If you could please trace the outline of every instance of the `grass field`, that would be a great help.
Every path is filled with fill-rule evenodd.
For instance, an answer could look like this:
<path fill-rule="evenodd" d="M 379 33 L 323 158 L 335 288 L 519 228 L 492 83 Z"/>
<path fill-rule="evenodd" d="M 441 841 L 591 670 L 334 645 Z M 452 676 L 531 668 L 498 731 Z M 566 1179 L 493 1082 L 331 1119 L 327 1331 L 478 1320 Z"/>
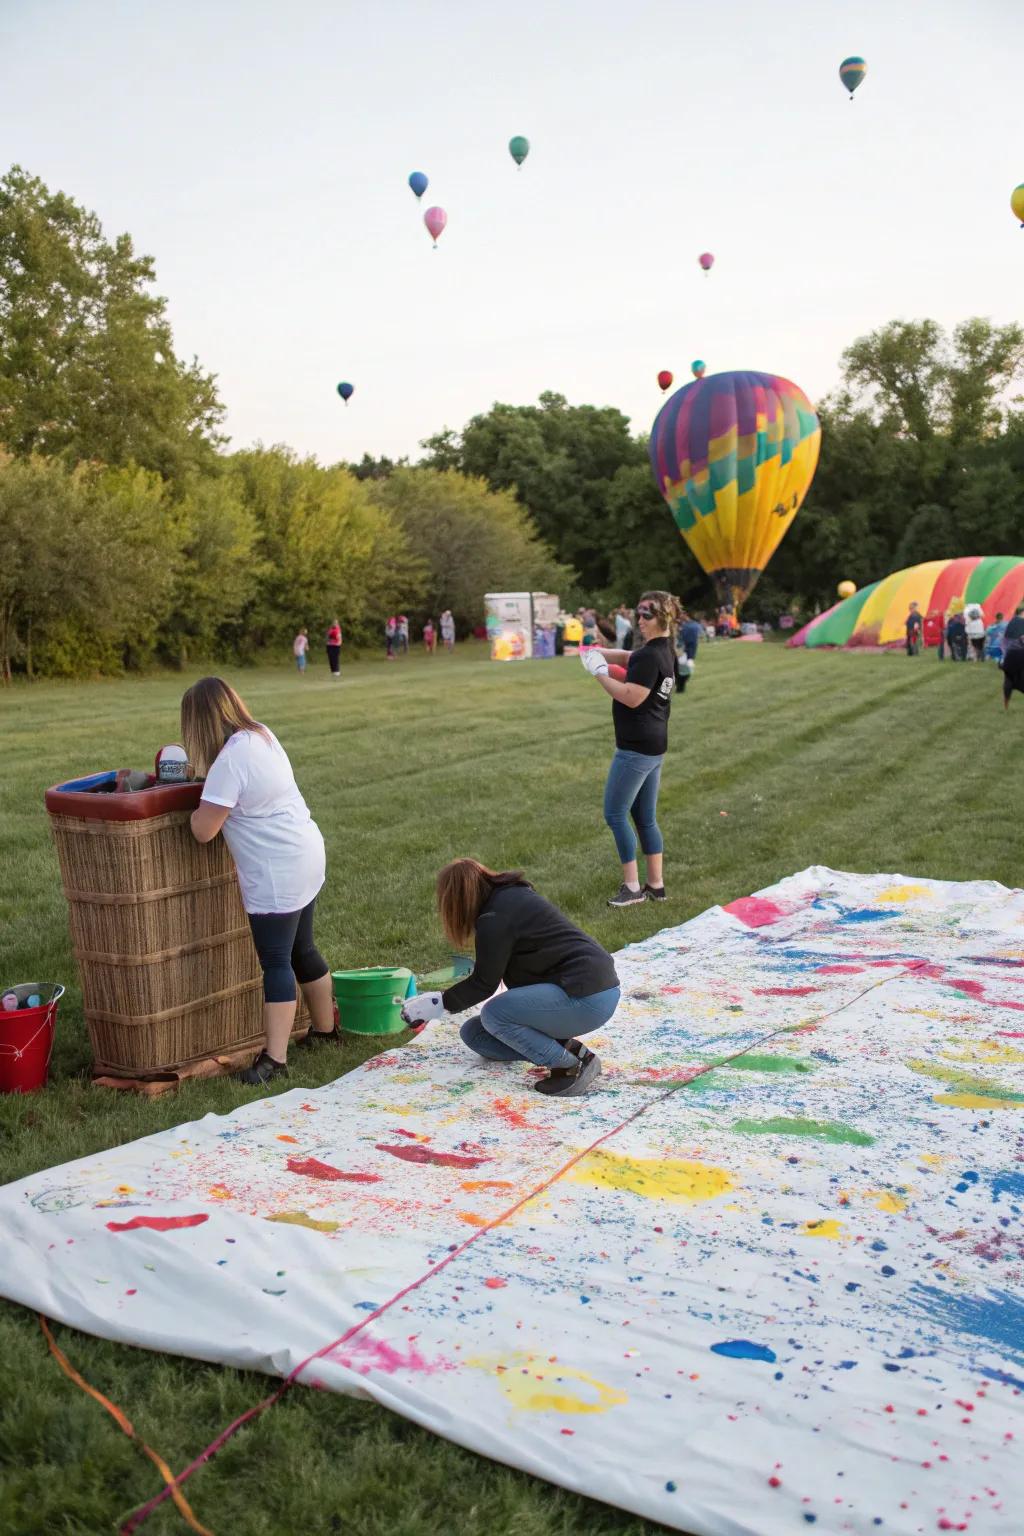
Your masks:
<path fill-rule="evenodd" d="M 675 705 L 661 800 L 669 903 L 614 912 L 603 904 L 619 879 L 613 844 L 600 816 L 602 783 L 612 743 L 607 699 L 574 660 L 498 668 L 475 646 L 455 656 L 355 663 L 334 686 L 321 664 L 302 681 L 284 668 L 227 674 L 283 741 L 328 847 L 328 884 L 319 909 L 318 942 L 333 967 L 396 962 L 427 972 L 448 958 L 431 909 L 432 875 L 448 857 L 471 853 L 498 867 L 523 866 L 540 889 L 612 949 L 813 864 L 956 879 L 986 877 L 1015 885 L 1019 866 L 1010 802 L 1024 707 L 1004 716 L 995 667 L 940 665 L 929 656 L 790 653 L 776 645 L 717 644 L 702 651 L 694 684 Z M 0 984 L 38 978 L 67 981 L 50 1088 L 44 1094 L 0 1100 L 0 1182 L 241 1103 L 250 1092 L 226 1081 L 196 1084 L 153 1103 L 92 1089 L 65 907 L 41 796 L 46 785 L 98 768 L 151 764 L 155 748 L 177 736 L 177 701 L 190 676 L 13 689 L 0 698 Z M 575 1536 L 652 1531 L 647 1523 L 564 1493 L 453 1447 L 373 1405 L 299 1388 L 242 1433 L 188 1485 L 198 1517 L 218 1536 L 443 1536 Z M 0 1302 L 0 1348 L 6 1388 L 0 1401 L 0 1531 L 6 1536 L 61 1532 L 100 1536 L 160 1485 L 153 1467 L 49 1358 L 35 1317 Z M 85 1377 L 123 1408 L 146 1440 L 177 1468 L 267 1391 L 266 1377 L 118 1347 L 61 1327 L 57 1338 Z M 357 1063 L 372 1047 L 353 1042 L 344 1053 L 294 1061 L 291 1085 L 314 1085 Z M 155 1534 L 185 1528 L 168 1504 L 144 1528 Z"/>

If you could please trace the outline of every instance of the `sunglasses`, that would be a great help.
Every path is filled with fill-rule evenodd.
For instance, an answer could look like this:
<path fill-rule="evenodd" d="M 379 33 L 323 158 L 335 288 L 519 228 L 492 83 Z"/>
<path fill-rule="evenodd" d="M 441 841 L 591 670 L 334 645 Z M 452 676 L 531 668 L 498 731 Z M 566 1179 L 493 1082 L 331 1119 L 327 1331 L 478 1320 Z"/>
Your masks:
<path fill-rule="evenodd" d="M 649 620 L 656 617 L 656 609 L 645 606 L 639 606 L 636 611 L 638 618 Z"/>

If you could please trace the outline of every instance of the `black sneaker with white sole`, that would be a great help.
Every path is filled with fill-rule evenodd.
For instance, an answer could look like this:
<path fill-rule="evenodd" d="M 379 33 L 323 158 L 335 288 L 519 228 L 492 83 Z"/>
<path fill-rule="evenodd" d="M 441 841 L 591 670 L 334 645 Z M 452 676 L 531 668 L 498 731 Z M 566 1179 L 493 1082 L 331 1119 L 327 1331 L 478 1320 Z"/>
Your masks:
<path fill-rule="evenodd" d="M 646 895 L 649 900 L 660 901 L 666 900 L 666 891 L 664 885 L 656 887 L 646 882 L 643 888 Z"/>
<path fill-rule="evenodd" d="M 289 1076 L 287 1064 L 276 1061 L 264 1048 L 250 1067 L 234 1074 L 234 1080 L 245 1085 L 266 1087 L 272 1079 L 281 1076 L 285 1077 Z"/>
<path fill-rule="evenodd" d="M 550 1070 L 548 1076 L 534 1084 L 535 1090 L 547 1096 L 561 1097 L 582 1096 L 588 1091 L 601 1072 L 601 1064 L 598 1056 L 578 1041 L 566 1042 L 566 1049 L 578 1058 L 576 1065 L 568 1068 L 555 1068 Z"/>
<path fill-rule="evenodd" d="M 646 889 L 640 888 L 633 890 L 623 881 L 616 895 L 608 900 L 607 904 L 612 907 L 625 907 L 642 903 L 648 899 Z"/>

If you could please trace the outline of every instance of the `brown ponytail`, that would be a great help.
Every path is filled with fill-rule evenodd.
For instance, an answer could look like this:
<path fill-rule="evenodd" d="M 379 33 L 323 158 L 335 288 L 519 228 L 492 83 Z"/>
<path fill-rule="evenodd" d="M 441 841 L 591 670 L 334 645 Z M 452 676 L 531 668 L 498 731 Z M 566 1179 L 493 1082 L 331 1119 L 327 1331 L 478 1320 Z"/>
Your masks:
<path fill-rule="evenodd" d="M 446 937 L 455 946 L 465 945 L 472 940 L 478 915 L 495 889 L 517 885 L 530 887 L 521 871 L 496 872 L 472 858 L 461 858 L 452 861 L 439 871 L 436 883 L 437 907 Z"/>

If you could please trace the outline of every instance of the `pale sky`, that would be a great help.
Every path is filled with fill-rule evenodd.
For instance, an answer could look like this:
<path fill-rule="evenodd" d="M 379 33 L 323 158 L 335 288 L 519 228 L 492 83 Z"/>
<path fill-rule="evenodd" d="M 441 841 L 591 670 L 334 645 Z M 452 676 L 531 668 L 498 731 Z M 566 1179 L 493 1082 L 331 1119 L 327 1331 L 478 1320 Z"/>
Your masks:
<path fill-rule="evenodd" d="M 660 403 L 654 374 L 666 367 L 687 381 L 690 363 L 781 372 L 816 398 L 836 384 L 840 351 L 852 338 L 895 317 L 932 317 L 947 325 L 978 312 L 1002 322 L 1024 319 L 1024 236 L 1008 208 L 1012 188 L 1024 180 L 1024 2 L 1006 0 L 434 0 L 0 0 L 0 163 L 16 162 L 97 212 L 109 236 L 125 230 L 155 259 L 179 351 L 217 373 L 233 447 L 284 441 L 325 461 L 417 453 L 419 440 L 502 401 L 524 404 L 551 388 L 580 403 L 615 404 L 647 431 Z M 865 56 L 869 72 L 851 104 L 838 79 L 838 63 L 850 53 Z M 434 252 L 421 215 L 433 203 L 448 210 L 449 225 Z M 513 133 L 529 137 L 532 153 L 519 172 L 506 151 Z M 405 182 L 414 169 L 431 177 L 419 204 Z M 334 393 L 340 379 L 356 385 L 347 409 Z M 695 258 L 714 251 L 715 269 L 705 278 Z"/>

